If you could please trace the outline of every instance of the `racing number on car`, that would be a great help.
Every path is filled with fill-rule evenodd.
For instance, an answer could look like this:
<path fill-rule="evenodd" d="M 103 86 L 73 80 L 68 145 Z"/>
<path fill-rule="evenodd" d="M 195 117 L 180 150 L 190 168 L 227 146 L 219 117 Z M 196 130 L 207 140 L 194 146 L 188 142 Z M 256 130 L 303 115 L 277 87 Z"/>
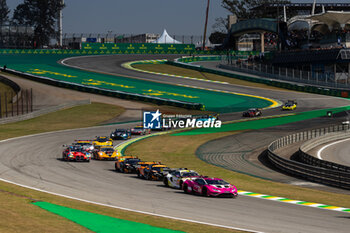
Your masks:
<path fill-rule="evenodd" d="M 195 184 L 193 188 L 196 192 L 200 192 L 201 190 L 200 186 L 196 185 Z"/>

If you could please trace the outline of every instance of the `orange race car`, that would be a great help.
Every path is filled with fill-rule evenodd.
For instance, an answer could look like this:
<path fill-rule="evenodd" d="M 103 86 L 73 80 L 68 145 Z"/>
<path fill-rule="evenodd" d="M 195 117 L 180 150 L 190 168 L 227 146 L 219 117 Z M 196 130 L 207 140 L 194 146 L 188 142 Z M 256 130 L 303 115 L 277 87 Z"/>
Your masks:
<path fill-rule="evenodd" d="M 161 164 L 158 162 L 154 162 L 155 161 L 151 162 L 139 162 L 137 166 L 136 172 L 138 177 L 141 178 L 145 178 L 144 173 L 144 169 L 148 167 L 150 165 Z"/>
<path fill-rule="evenodd" d="M 120 158 L 120 153 L 116 150 L 114 150 L 113 146 L 101 146 L 96 148 L 94 152 L 94 159 L 99 160 L 117 160 L 119 156 Z"/>
<path fill-rule="evenodd" d="M 136 173 L 137 167 L 139 162 L 141 162 L 141 160 L 134 156 L 122 156 L 124 157 L 120 157 L 115 163 L 115 170 L 119 172 L 126 173 Z"/>
<path fill-rule="evenodd" d="M 171 170 L 167 166 L 159 163 L 150 163 L 152 164 L 147 164 L 141 165 L 141 166 L 138 171 L 138 177 L 150 180 L 163 180 L 164 176 L 164 175 L 169 174 L 167 173 Z"/>
<path fill-rule="evenodd" d="M 155 164 L 157 165 L 150 165 L 146 168 L 144 170 L 145 178 L 149 180 L 151 180 L 162 181 L 167 174 L 171 171 L 171 169 L 165 165 L 159 164 Z"/>

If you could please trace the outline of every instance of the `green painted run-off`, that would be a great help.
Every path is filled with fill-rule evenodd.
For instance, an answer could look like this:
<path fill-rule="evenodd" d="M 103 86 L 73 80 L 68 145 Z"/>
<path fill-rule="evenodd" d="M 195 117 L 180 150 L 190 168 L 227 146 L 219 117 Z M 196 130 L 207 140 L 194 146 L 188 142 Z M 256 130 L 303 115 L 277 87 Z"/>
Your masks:
<path fill-rule="evenodd" d="M 350 106 L 328 109 L 317 110 L 299 113 L 296 113 L 292 115 L 272 117 L 260 119 L 253 119 L 235 122 L 233 123 L 223 124 L 221 128 L 201 128 L 174 134 L 171 136 L 177 136 L 196 135 L 214 133 L 234 131 L 249 130 L 254 130 L 266 128 L 281 125 L 307 120 L 319 117 L 326 116 L 328 111 L 332 111 L 334 113 L 350 110 Z"/>
<path fill-rule="evenodd" d="M 137 232 L 158 233 L 178 233 L 183 231 L 178 231 L 162 228 L 156 227 L 146 224 L 131 221 L 115 218 L 109 216 L 97 214 L 93 213 L 70 208 L 45 202 L 35 202 L 33 204 L 42 208 L 50 212 L 58 215 L 68 219 L 92 231 L 100 233 L 112 233 L 116 232 L 121 233 L 133 233 Z"/>
<path fill-rule="evenodd" d="M 223 113 L 228 112 L 236 112 L 243 111 L 252 107 L 264 108 L 269 106 L 273 103 L 265 99 L 261 99 L 247 96 L 199 89 L 165 84 L 124 77 L 118 76 L 95 73 L 67 67 L 57 63 L 58 60 L 63 59 L 71 55 L 21 54 L 7 54 L 0 56 L 0 66 L 7 65 L 7 68 L 31 74 L 51 78 L 56 80 L 79 84 L 111 90 L 115 90 L 130 93 L 140 94 L 148 96 L 194 103 L 204 104 L 206 110 L 210 111 Z"/>

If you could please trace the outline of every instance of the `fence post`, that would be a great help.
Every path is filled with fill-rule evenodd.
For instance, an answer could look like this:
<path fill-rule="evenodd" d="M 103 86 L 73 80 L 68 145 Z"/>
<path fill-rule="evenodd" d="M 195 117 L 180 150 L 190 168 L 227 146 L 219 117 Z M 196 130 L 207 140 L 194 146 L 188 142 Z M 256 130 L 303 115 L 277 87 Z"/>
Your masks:
<path fill-rule="evenodd" d="M 24 114 L 24 99 L 23 101 L 24 97 L 24 93 L 22 90 L 21 101 L 21 106 L 22 104 L 21 108 L 22 112 L 20 113 Z"/>
<path fill-rule="evenodd" d="M 2 107 L 1 96 L 1 92 L 0 94 L 0 118 L 2 118 Z"/>
<path fill-rule="evenodd" d="M 30 93 L 31 101 L 30 99 L 31 107 L 31 112 L 33 112 L 33 90 L 31 87 L 31 95 Z"/>
<path fill-rule="evenodd" d="M 19 114 L 19 93 L 17 93 L 16 98 L 16 103 L 17 113 L 17 117 Z"/>
<path fill-rule="evenodd" d="M 14 114 L 14 106 L 13 101 L 14 97 L 12 92 L 11 94 L 11 114 L 13 118 Z"/>
<path fill-rule="evenodd" d="M 29 93 L 27 89 L 26 91 L 26 113 L 30 112 L 29 111 L 29 96 L 28 98 Z"/>
<path fill-rule="evenodd" d="M 5 116 L 8 117 L 8 113 L 7 100 L 7 94 L 5 91 Z"/>

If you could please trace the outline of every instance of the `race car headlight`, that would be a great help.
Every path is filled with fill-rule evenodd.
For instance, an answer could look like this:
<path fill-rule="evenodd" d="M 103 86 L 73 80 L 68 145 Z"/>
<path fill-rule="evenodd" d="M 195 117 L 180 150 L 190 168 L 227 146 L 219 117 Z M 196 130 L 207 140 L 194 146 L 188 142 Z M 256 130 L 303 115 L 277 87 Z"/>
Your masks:
<path fill-rule="evenodd" d="M 212 191 L 219 192 L 221 191 L 217 189 L 215 189 L 213 188 Z"/>
<path fill-rule="evenodd" d="M 71 153 L 67 156 L 71 157 L 75 156 Z"/>
<path fill-rule="evenodd" d="M 91 154 L 90 153 L 86 153 L 86 157 L 91 157 Z"/>
<path fill-rule="evenodd" d="M 123 134 L 124 137 L 128 136 L 126 135 L 128 134 Z"/>

